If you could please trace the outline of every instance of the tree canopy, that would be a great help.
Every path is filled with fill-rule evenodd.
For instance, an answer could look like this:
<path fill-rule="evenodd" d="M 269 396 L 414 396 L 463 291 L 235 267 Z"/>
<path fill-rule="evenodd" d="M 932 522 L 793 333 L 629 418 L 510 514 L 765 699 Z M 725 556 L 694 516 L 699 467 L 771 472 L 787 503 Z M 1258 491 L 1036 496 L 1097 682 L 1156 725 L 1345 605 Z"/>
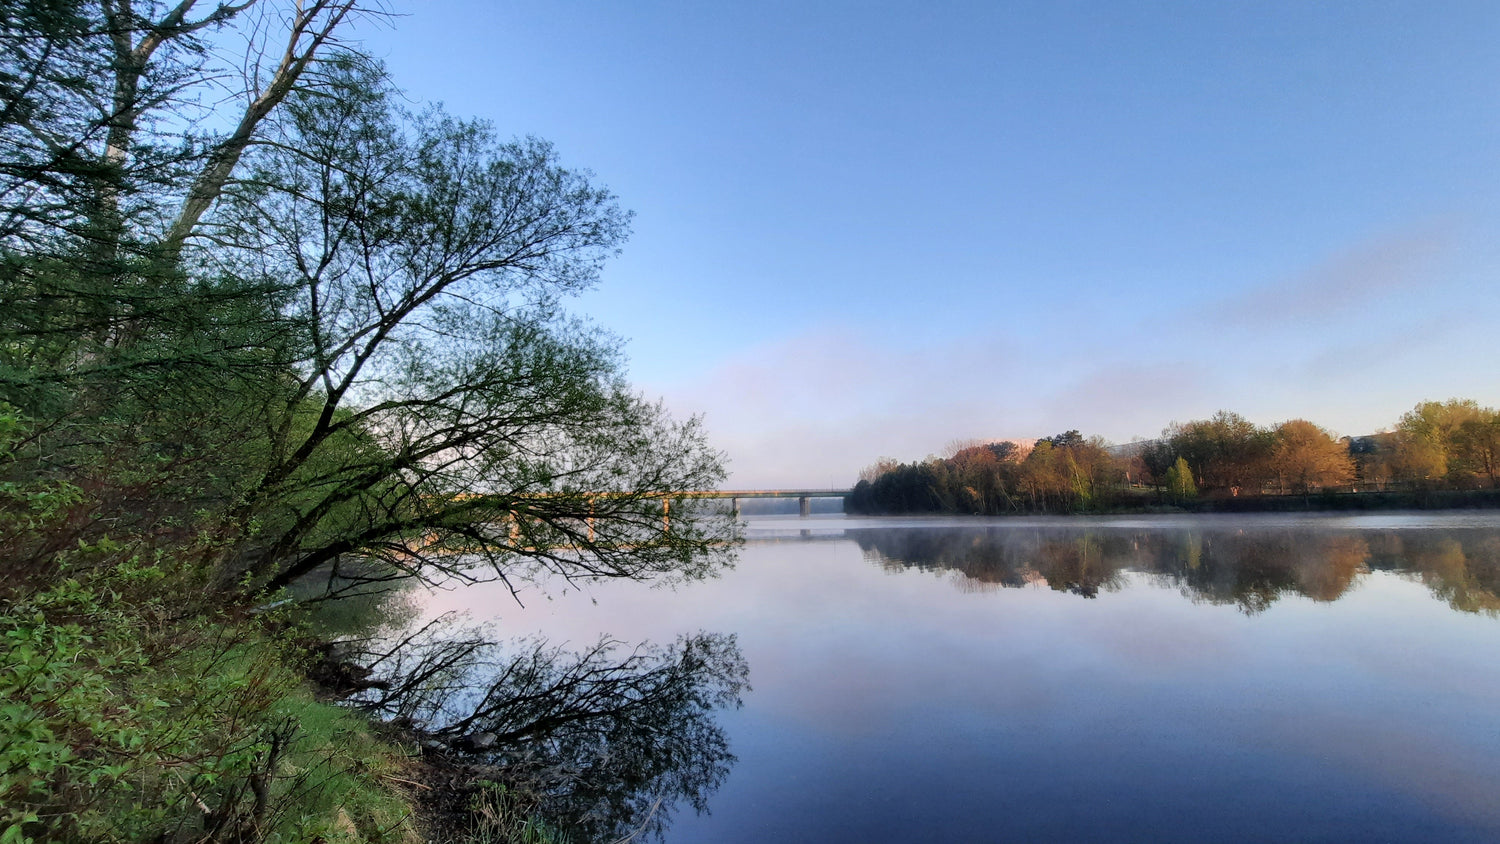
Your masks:
<path fill-rule="evenodd" d="M 1340 442 L 1324 429 L 1306 420 L 1297 419 L 1283 423 L 1275 430 L 1275 443 L 1272 449 L 1271 466 L 1282 489 L 1305 494 L 1313 489 L 1341 487 L 1351 483 L 1355 476 L 1354 465 L 1346 445 Z"/>
<path fill-rule="evenodd" d="M 195 15 L 194 4 L 53 2 L 7 5 L 5 71 L 0 250 L 0 399 L 19 409 L 38 435 L 10 458 L 12 474 L 65 477 L 95 493 L 79 507 L 118 510 L 141 527 L 173 520 L 176 540 L 195 546 L 213 590 L 274 587 L 347 559 L 378 559 L 397 575 L 451 574 L 511 577 L 537 565 L 578 577 L 701 576 L 725 562 L 736 534 L 732 521 L 679 506 L 665 531 L 661 514 L 681 492 L 714 487 L 723 470 L 696 420 L 677 422 L 626 384 L 618 341 L 562 309 L 564 298 L 593 285 L 629 233 L 630 214 L 588 172 L 566 167 L 546 141 L 503 138 L 487 123 L 405 106 L 378 62 L 340 47 L 336 33 L 348 17 L 366 14 L 354 2 L 299 3 L 286 19 L 250 16 L 255 4 L 220 4 Z M 205 36 L 243 24 L 251 41 L 238 94 L 210 115 L 195 97 L 225 77 Z M 261 46 L 272 33 L 283 39 L 279 52 Z"/>

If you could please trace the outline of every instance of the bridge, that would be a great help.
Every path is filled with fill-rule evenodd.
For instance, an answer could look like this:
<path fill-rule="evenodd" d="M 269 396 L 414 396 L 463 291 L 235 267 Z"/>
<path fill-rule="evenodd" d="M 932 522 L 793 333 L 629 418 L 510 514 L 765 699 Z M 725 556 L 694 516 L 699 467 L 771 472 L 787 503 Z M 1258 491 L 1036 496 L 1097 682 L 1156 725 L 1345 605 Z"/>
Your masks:
<path fill-rule="evenodd" d="M 811 499 L 816 498 L 846 498 L 852 493 L 851 489 L 789 489 L 787 490 L 712 490 L 687 492 L 682 494 L 684 498 L 705 498 L 730 499 L 732 511 L 737 514 L 739 510 L 739 500 L 744 499 L 798 499 L 800 515 L 807 518 L 811 512 Z"/>
<path fill-rule="evenodd" d="M 811 514 L 811 500 L 815 498 L 846 498 L 852 493 L 852 489 L 833 488 L 829 489 L 743 490 L 694 490 L 661 494 L 663 530 L 670 530 L 672 500 L 691 499 L 730 499 L 732 512 L 738 516 L 740 499 L 798 499 L 800 516 L 808 518 Z M 515 538 L 521 534 L 517 515 L 512 514 L 509 518 L 510 537 Z M 590 515 L 586 517 L 590 542 L 594 537 L 594 521 L 591 502 Z M 585 493 L 590 500 L 596 497 L 615 497 L 622 493 Z M 646 498 L 656 498 L 654 494 Z"/>
<path fill-rule="evenodd" d="M 798 499 L 800 516 L 808 518 L 811 514 L 811 500 L 815 498 L 846 498 L 852 493 L 852 489 L 828 489 L 744 490 L 694 490 L 661 494 L 663 531 L 671 530 L 671 501 L 685 499 L 730 499 L 732 512 L 736 517 L 739 513 L 739 500 L 744 499 Z M 598 497 L 615 497 L 622 493 L 585 493 L 590 502 L 590 514 L 585 518 L 590 542 L 594 540 L 594 523 L 592 499 Z M 507 517 L 511 539 L 517 539 L 520 535 L 520 517 L 513 513 Z M 652 499 L 657 496 L 645 496 Z"/>

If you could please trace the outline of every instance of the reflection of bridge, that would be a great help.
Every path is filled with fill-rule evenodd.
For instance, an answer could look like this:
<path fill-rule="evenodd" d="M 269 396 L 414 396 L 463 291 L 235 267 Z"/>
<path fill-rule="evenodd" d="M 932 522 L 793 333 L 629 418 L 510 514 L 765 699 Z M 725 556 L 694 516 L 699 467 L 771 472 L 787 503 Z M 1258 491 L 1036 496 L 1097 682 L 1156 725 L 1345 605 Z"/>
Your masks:
<path fill-rule="evenodd" d="M 852 490 L 846 489 L 792 489 L 790 490 L 725 490 L 697 491 L 682 493 L 685 498 L 707 498 L 730 499 L 733 512 L 738 513 L 740 499 L 798 499 L 800 515 L 806 517 L 810 515 L 811 500 L 815 498 L 846 498 Z"/>

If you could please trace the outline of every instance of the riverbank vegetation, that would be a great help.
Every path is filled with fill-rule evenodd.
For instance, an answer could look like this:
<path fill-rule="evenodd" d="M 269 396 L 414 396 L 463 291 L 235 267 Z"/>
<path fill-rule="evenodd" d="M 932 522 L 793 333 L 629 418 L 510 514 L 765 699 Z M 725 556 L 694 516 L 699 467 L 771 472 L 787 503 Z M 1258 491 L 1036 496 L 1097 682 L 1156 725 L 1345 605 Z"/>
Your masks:
<path fill-rule="evenodd" d="M 628 234 L 630 218 L 613 195 L 539 139 L 505 139 L 489 124 L 407 104 L 382 67 L 346 38 L 351 23 L 381 14 L 351 0 L 229 3 L 24 0 L 0 3 L 0 604 L 0 688 L 0 841 L 586 840 L 659 828 L 677 799 L 699 807 L 731 758 L 708 714 L 736 703 L 747 673 L 731 638 L 705 634 L 660 648 L 604 642 L 577 655 L 455 627 L 413 638 L 390 630 L 331 637 L 303 607 L 423 582 L 562 576 L 670 581 L 708 576 L 732 560 L 738 527 L 724 516 L 679 505 L 675 492 L 713 487 L 724 473 L 696 420 L 676 421 L 625 383 L 618 342 L 562 308 L 565 297 L 592 286 Z"/>
<path fill-rule="evenodd" d="M 1115 446 L 1072 430 L 1024 445 L 1008 440 L 956 444 L 948 455 L 906 464 L 884 459 L 864 470 L 847 503 L 854 513 L 1074 513 L 1164 507 L 1217 510 L 1455 506 L 1495 506 L 1500 442 L 1500 413 L 1468 399 L 1423 402 L 1401 417 L 1392 430 L 1365 436 L 1339 438 L 1311 421 L 1297 419 L 1263 428 L 1232 412 L 1167 427 L 1158 439 Z"/>

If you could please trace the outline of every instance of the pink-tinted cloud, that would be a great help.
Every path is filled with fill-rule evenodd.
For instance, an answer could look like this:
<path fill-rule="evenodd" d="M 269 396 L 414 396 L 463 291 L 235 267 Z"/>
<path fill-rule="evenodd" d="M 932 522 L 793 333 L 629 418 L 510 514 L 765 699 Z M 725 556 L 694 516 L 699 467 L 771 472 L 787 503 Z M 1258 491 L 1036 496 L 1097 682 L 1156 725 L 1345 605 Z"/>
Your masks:
<path fill-rule="evenodd" d="M 1383 234 L 1336 252 L 1312 267 L 1226 298 L 1208 308 L 1204 316 L 1214 324 L 1257 329 L 1310 321 L 1322 322 L 1378 310 L 1383 300 L 1400 294 L 1430 290 L 1448 278 L 1443 266 L 1454 244 L 1456 233 L 1451 222 L 1441 221 Z"/>

